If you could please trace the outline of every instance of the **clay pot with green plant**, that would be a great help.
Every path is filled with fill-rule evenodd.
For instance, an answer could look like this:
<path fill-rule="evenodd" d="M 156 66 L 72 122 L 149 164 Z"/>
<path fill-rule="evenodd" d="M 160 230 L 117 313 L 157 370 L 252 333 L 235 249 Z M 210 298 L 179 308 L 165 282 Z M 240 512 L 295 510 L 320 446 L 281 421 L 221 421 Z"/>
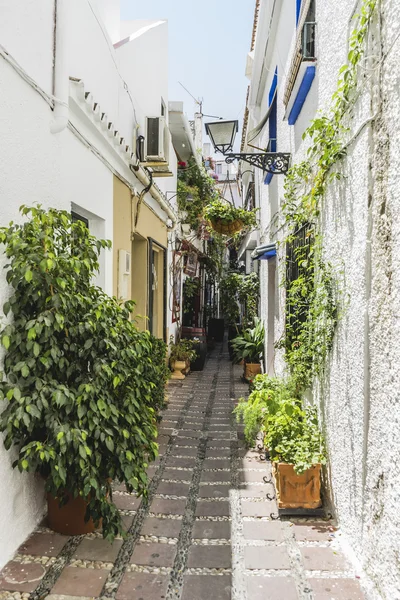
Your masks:
<path fill-rule="evenodd" d="M 196 351 L 192 340 L 188 339 L 182 339 L 176 342 L 175 343 L 172 335 L 170 338 L 170 364 L 173 370 L 171 377 L 171 379 L 185 379 L 185 371 L 190 370 L 190 363 L 196 359 Z"/>
<path fill-rule="evenodd" d="M 110 247 L 110 242 L 95 239 L 81 221 L 73 223 L 69 213 L 52 209 L 45 211 L 40 206 L 33 208 L 20 207 L 25 222 L 0 228 L 0 242 L 5 245 L 7 277 L 11 293 L 2 310 L 13 318 L 0 333 L 1 342 L 6 351 L 4 362 L 4 379 L 0 383 L 0 397 L 5 400 L 5 408 L 0 417 L 0 429 L 3 433 L 5 446 L 17 454 L 13 466 L 23 472 L 39 473 L 44 479 L 51 512 L 76 501 L 82 505 L 77 522 L 70 524 L 69 533 L 86 532 L 87 523 L 92 521 L 91 528 L 102 525 L 103 536 L 110 540 L 123 532 L 120 513 L 112 501 L 111 480 L 125 483 L 127 491 L 142 494 L 147 490 L 147 465 L 158 455 L 156 416 L 163 403 L 167 371 L 165 363 L 166 347 L 146 332 L 139 332 L 131 318 L 135 303 L 119 304 L 92 283 L 94 274 L 99 268 L 99 254 Z"/>
<path fill-rule="evenodd" d="M 253 382 L 252 391 L 248 399 L 242 398 L 235 410 L 238 421 L 243 421 L 245 426 L 245 438 L 249 446 L 254 445 L 260 432 L 273 464 L 273 473 L 275 480 L 279 508 L 292 509 L 313 509 L 321 506 L 321 465 L 326 464 L 326 451 L 323 437 L 319 429 L 317 416 L 314 408 L 303 409 L 293 378 L 286 380 L 265 375 L 258 375 Z"/>
<path fill-rule="evenodd" d="M 245 363 L 244 372 L 244 378 L 248 381 L 253 380 L 261 371 L 261 361 L 263 360 L 264 348 L 264 327 L 262 321 L 256 317 L 254 320 L 254 327 L 250 328 L 244 329 L 241 335 L 231 340 L 235 362 L 240 363 L 242 359 Z"/>
<path fill-rule="evenodd" d="M 293 508 L 314 509 L 321 506 L 321 465 L 326 464 L 326 453 L 324 441 L 318 426 L 317 416 L 314 408 L 292 410 L 288 411 L 287 407 L 275 415 L 266 417 L 265 434 L 265 444 L 269 449 L 270 456 L 274 466 L 273 472 L 275 480 L 278 500 L 278 507 L 288 509 Z"/>

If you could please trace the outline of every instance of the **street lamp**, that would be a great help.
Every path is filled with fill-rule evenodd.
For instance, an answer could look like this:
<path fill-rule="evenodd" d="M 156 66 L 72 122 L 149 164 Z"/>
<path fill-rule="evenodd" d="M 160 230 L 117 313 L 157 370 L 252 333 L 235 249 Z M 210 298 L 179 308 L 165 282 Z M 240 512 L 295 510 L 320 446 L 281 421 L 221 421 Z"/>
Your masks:
<path fill-rule="evenodd" d="M 235 138 L 238 131 L 238 120 L 226 121 L 219 120 L 219 121 L 212 123 L 206 123 L 205 126 L 207 135 L 209 136 L 216 151 L 221 153 L 224 155 L 228 152 L 232 152 Z"/>
<path fill-rule="evenodd" d="M 289 167 L 290 153 L 267 152 L 255 153 L 232 153 L 235 137 L 238 131 L 238 120 L 220 121 L 205 124 L 206 132 L 211 140 L 216 152 L 223 154 L 228 165 L 235 160 L 243 160 L 264 171 L 275 174 L 282 174 L 286 173 Z"/>

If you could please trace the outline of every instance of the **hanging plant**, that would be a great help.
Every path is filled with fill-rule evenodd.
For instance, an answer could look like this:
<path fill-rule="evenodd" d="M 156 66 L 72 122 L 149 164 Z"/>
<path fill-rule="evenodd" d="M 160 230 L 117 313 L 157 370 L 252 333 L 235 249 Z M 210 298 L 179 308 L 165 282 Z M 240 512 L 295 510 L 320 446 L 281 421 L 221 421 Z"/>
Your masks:
<path fill-rule="evenodd" d="M 246 227 L 256 226 L 256 210 L 248 211 L 241 208 L 237 208 L 222 198 L 218 198 L 207 205 L 204 211 L 204 217 L 210 222 L 213 229 L 219 233 L 226 235 L 231 235 L 236 233 Z"/>
<path fill-rule="evenodd" d="M 191 158 L 185 168 L 178 168 L 177 201 L 179 210 L 185 215 L 185 222 L 190 224 L 191 230 L 196 231 L 201 230 L 201 226 L 204 208 L 212 199 L 216 197 L 215 183 L 214 182 L 203 167 L 199 167 L 194 158 Z"/>

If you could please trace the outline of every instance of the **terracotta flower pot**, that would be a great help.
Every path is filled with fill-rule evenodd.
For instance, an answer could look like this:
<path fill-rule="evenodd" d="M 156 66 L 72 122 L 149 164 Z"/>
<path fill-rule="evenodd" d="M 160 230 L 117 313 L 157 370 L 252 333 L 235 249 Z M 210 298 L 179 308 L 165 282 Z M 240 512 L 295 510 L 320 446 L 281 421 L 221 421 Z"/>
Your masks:
<path fill-rule="evenodd" d="M 176 380 L 181 380 L 185 379 L 185 375 L 181 372 L 185 369 L 186 369 L 186 365 L 185 361 L 175 361 L 171 363 L 171 365 L 174 370 L 174 371 L 171 376 L 171 379 Z"/>
<path fill-rule="evenodd" d="M 273 463 L 273 473 L 275 480 L 279 508 L 301 508 L 312 509 L 321 507 L 320 482 L 320 476 L 321 464 L 315 465 L 301 474 L 296 473 L 292 464 L 284 463 Z"/>
<path fill-rule="evenodd" d="M 254 379 L 256 375 L 261 374 L 261 364 L 259 363 L 245 363 L 244 376 L 244 378 L 248 381 Z"/>
<path fill-rule="evenodd" d="M 67 503 L 61 507 L 59 505 L 59 500 L 50 494 L 47 494 L 48 513 L 47 517 L 49 527 L 56 532 L 65 535 L 80 535 L 94 532 L 96 528 L 92 519 L 85 523 L 85 517 L 87 506 L 87 501 L 83 498 L 79 496 L 75 498 L 70 497 Z M 101 528 L 101 520 L 98 527 Z"/>

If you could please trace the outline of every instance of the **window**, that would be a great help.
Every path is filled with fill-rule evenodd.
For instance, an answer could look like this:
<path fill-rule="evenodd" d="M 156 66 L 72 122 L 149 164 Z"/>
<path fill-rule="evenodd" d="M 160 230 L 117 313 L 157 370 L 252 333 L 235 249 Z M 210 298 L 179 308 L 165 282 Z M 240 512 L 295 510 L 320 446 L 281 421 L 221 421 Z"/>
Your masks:
<path fill-rule="evenodd" d="M 222 173 L 222 165 L 221 163 L 217 163 L 216 165 L 216 169 L 215 171 L 217 175 L 221 175 Z"/>
<path fill-rule="evenodd" d="M 316 58 L 315 45 L 315 31 L 316 27 L 315 16 L 315 2 L 316 1 L 312 0 L 309 7 L 305 21 L 303 26 L 301 38 L 301 48 L 303 60 L 312 60 Z"/>
<path fill-rule="evenodd" d="M 301 324 L 307 319 L 309 308 L 309 298 L 307 292 L 301 284 L 301 276 L 306 274 L 310 267 L 308 261 L 311 246 L 313 242 L 314 234 L 313 228 L 310 223 L 306 223 L 295 231 L 290 242 L 286 245 L 286 337 L 290 346 L 297 340 Z"/>
<path fill-rule="evenodd" d="M 80 221 L 84 223 L 88 229 L 89 227 L 89 220 L 81 215 L 73 211 L 71 211 L 71 214 L 72 222 L 76 222 Z"/>
<path fill-rule="evenodd" d="M 303 83 L 300 95 L 299 104 L 289 124 L 294 124 L 300 112 L 309 91 L 316 72 L 316 67 L 307 63 L 316 61 L 316 5 L 315 0 L 296 0 L 296 18 L 297 36 L 294 50 L 283 96 L 283 102 L 290 112 L 294 100 L 293 95 L 294 88 L 299 87 L 299 82 Z"/>

